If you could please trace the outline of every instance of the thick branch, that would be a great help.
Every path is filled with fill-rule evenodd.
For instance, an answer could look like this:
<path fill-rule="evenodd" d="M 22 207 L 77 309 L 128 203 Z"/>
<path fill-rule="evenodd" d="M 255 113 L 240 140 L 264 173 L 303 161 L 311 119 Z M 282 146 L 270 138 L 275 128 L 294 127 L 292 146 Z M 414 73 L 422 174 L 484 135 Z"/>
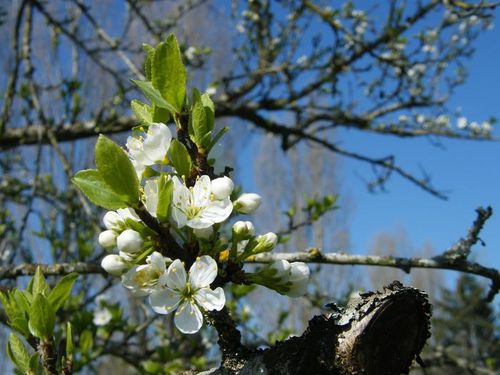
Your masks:
<path fill-rule="evenodd" d="M 402 286 L 399 282 L 395 282 L 380 292 L 364 294 L 352 299 L 345 310 L 332 305 L 333 313 L 316 316 L 310 320 L 308 327 L 302 335 L 280 342 L 268 349 L 255 352 L 236 368 L 223 363 L 221 368 L 208 371 L 201 374 L 280 374 L 284 375 L 305 374 L 320 374 L 331 375 L 364 374 L 370 375 L 407 373 L 414 359 L 418 357 L 430 333 L 430 319 L 431 313 L 427 295 L 419 290 Z"/>

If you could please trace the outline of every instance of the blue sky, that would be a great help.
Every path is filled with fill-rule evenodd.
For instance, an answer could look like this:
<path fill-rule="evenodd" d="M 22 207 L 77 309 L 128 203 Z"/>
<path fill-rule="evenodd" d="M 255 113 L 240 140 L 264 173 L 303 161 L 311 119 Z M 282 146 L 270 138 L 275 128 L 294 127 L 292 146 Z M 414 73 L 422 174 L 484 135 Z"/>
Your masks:
<path fill-rule="evenodd" d="M 474 248 L 472 258 L 489 267 L 500 268 L 500 166 L 500 144 L 496 142 L 439 139 L 439 147 L 428 138 L 402 138 L 369 134 L 353 130 L 342 130 L 338 135 L 343 148 L 377 158 L 389 155 L 396 155 L 396 163 L 417 176 L 421 176 L 421 168 L 431 177 L 434 187 L 447 193 L 449 199 L 444 202 L 394 174 L 386 185 L 386 192 L 371 194 L 362 179 L 369 180 L 373 175 L 370 165 L 346 158 L 341 158 L 342 194 L 346 195 L 352 207 L 349 217 L 351 252 L 357 254 L 367 253 L 376 235 L 382 233 L 397 233 L 403 229 L 413 247 L 419 249 L 427 243 L 431 244 L 437 254 L 444 251 L 466 234 L 476 216 L 475 209 L 481 206 L 492 206 L 494 213 L 482 232 L 481 239 L 485 241 L 486 247 L 478 245 Z M 461 107 L 461 113 L 471 121 L 481 122 L 492 117 L 500 118 L 500 26 L 484 32 L 474 43 L 477 52 L 467 63 L 469 75 L 465 83 L 456 90 L 447 107 L 453 113 L 457 107 Z M 245 188 L 253 190 L 252 176 L 243 172 L 242 181 Z M 251 157 L 254 142 L 247 142 L 242 159 Z M 450 287 L 458 273 L 451 271 L 445 273 L 447 282 Z M 495 124 L 494 136 L 500 137 L 500 124 Z M 400 254 L 408 257 L 413 254 Z M 497 9 L 496 16 L 500 15 Z"/>
<path fill-rule="evenodd" d="M 351 131 L 342 134 L 343 146 L 357 150 L 369 150 L 372 156 L 392 154 L 397 155 L 397 163 L 418 173 L 421 165 L 431 177 L 435 187 L 449 192 L 449 201 L 442 201 L 419 189 L 395 175 L 387 185 L 387 193 L 370 194 L 358 176 L 370 177 L 370 169 L 356 161 L 343 159 L 344 186 L 354 202 L 354 211 L 351 217 L 351 232 L 354 252 L 362 252 L 368 248 L 375 235 L 382 231 L 392 233 L 403 227 L 411 242 L 418 248 L 428 241 L 439 251 L 444 250 L 462 236 L 475 218 L 475 207 L 491 205 L 495 213 L 485 227 L 481 237 L 486 243 L 486 247 L 476 246 L 473 256 L 483 264 L 496 268 L 500 266 L 500 144 L 493 142 L 463 141 L 442 139 L 438 147 L 425 138 L 415 139 L 406 139 L 377 136 Z M 468 64 L 469 76 L 465 84 L 459 88 L 451 99 L 449 109 L 461 106 L 463 115 L 472 120 L 482 121 L 492 116 L 500 118 L 500 29 L 496 27 L 482 35 L 476 42 L 477 52 Z M 499 124 L 493 135 L 500 135 Z"/>

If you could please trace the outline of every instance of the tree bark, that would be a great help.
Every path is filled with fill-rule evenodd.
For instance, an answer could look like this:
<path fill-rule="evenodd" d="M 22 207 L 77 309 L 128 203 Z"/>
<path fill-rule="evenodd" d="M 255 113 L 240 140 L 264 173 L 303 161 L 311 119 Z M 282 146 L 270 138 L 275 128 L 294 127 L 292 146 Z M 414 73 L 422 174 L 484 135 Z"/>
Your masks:
<path fill-rule="evenodd" d="M 221 366 L 199 374 L 208 375 L 237 374 L 241 375 L 262 374 L 292 375 L 297 374 L 340 375 L 355 374 L 378 375 L 407 374 L 414 360 L 419 359 L 419 355 L 430 333 L 431 307 L 426 294 L 418 289 L 407 287 L 396 281 L 386 287 L 382 291 L 365 293 L 351 299 L 345 309 L 338 308 L 335 304 L 326 305 L 333 312 L 316 316 L 311 319 L 305 332 L 300 336 L 291 338 L 264 350 L 252 350 L 242 357 L 240 349 L 233 357 L 230 350 L 225 349 Z"/>

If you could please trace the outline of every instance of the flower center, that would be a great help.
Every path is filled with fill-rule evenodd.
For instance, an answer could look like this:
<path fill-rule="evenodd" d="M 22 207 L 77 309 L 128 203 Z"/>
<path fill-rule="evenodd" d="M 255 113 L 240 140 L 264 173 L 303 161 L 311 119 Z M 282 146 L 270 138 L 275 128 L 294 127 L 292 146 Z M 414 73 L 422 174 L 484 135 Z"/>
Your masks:
<path fill-rule="evenodd" d="M 187 283 L 186 283 L 185 287 L 182 291 L 181 294 L 184 300 L 185 299 L 192 299 L 194 295 L 194 291 L 189 282 Z"/>
<path fill-rule="evenodd" d="M 201 212 L 203 208 L 196 206 L 192 205 L 187 208 L 186 213 L 187 218 L 190 219 L 196 218 Z"/>

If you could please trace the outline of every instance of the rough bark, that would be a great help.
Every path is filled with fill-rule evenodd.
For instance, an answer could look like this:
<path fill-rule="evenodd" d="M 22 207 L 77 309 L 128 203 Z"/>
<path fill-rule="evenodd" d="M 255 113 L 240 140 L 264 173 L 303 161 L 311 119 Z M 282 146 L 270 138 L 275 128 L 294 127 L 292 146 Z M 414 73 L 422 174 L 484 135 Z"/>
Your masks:
<path fill-rule="evenodd" d="M 355 374 L 380 375 L 407 374 L 413 361 L 417 359 L 430 333 L 431 306 L 425 293 L 415 288 L 405 287 L 398 282 L 393 282 L 382 291 L 366 293 L 351 299 L 346 309 L 340 309 L 334 304 L 327 305 L 333 312 L 312 318 L 305 332 L 300 336 L 291 338 L 264 350 L 249 351 L 242 356 L 240 347 L 235 347 L 236 357 L 231 355 L 231 348 L 225 348 L 221 367 L 200 373 L 206 375 L 216 375 L 237 374 L 241 375 L 260 374 L 294 375 L 303 374 L 348 375 Z"/>

